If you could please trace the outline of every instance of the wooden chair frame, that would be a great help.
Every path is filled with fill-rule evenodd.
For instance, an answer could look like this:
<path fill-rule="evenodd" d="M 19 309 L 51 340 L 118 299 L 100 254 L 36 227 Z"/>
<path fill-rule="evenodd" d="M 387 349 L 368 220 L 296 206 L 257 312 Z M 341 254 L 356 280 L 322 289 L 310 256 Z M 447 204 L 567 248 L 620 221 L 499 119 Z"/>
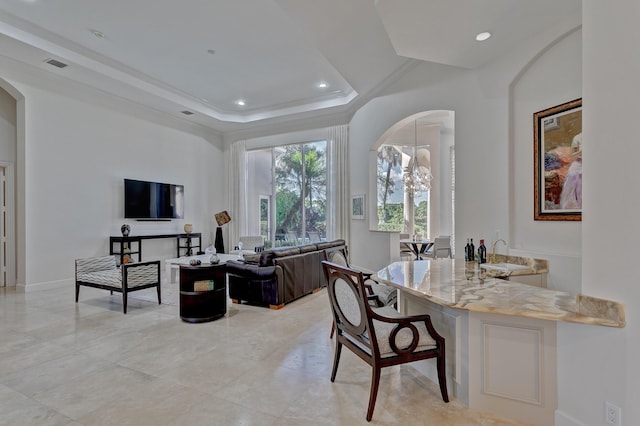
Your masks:
<path fill-rule="evenodd" d="M 331 382 L 335 382 L 342 347 L 345 346 L 372 367 L 372 376 L 370 394 L 366 420 L 370 421 L 374 411 L 382 368 L 425 359 L 436 358 L 439 385 L 442 398 L 445 402 L 449 402 L 446 383 L 445 348 L 445 339 L 437 333 L 433 326 L 429 315 L 420 315 L 393 317 L 382 316 L 369 304 L 362 273 L 327 261 L 322 261 L 328 281 L 327 289 L 336 328 L 336 342 L 333 366 L 331 376 Z M 349 320 L 341 308 L 336 295 L 336 284 L 337 280 L 343 280 L 355 295 L 360 313 L 359 323 L 355 324 Z M 381 356 L 373 320 L 396 324 L 389 336 L 389 343 L 394 354 L 390 356 Z M 419 342 L 419 335 L 415 324 L 420 322 L 424 322 L 428 333 L 435 342 L 435 348 L 424 350 L 416 350 Z M 399 332 L 404 329 L 409 330 L 412 334 L 412 342 L 406 347 L 398 347 L 395 340 Z"/>

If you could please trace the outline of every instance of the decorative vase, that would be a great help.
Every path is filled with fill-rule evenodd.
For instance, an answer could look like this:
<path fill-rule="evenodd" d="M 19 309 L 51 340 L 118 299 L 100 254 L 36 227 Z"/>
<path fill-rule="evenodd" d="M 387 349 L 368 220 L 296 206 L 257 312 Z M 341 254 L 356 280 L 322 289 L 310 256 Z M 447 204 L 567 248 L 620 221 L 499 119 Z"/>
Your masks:
<path fill-rule="evenodd" d="M 210 258 L 210 263 L 216 265 L 214 264 L 219 264 L 220 260 L 218 256 L 214 253 Z"/>
<path fill-rule="evenodd" d="M 222 229 L 221 227 L 217 227 L 216 231 L 215 244 L 215 248 L 217 253 L 225 253 L 224 246 L 224 242 L 223 238 Z"/>
<path fill-rule="evenodd" d="M 188 223 L 184 225 L 184 229 L 185 233 L 189 234 L 192 233 L 193 229 L 193 225 L 189 223 Z"/>
<path fill-rule="evenodd" d="M 129 235 L 130 231 L 130 226 L 127 224 L 123 224 L 121 227 L 121 231 L 123 236 L 126 237 Z"/>

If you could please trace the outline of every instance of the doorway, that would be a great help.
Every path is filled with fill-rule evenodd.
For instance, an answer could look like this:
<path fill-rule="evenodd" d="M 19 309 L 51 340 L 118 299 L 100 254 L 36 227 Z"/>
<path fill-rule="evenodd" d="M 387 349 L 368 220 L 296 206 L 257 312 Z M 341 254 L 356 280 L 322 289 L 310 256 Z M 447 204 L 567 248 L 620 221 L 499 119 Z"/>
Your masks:
<path fill-rule="evenodd" d="M 15 286 L 15 256 L 14 215 L 15 207 L 13 190 L 14 186 L 14 167 L 12 163 L 4 162 L 0 161 L 0 287 L 11 287 Z"/>

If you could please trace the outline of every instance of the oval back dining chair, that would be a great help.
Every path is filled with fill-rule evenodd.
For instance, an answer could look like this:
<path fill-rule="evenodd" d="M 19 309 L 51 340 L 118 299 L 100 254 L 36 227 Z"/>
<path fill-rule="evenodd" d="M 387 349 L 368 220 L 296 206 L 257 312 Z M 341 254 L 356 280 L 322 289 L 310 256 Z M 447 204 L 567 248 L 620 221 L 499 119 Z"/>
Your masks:
<path fill-rule="evenodd" d="M 429 358 L 436 358 L 439 385 L 442 398 L 445 402 L 449 402 L 446 383 L 445 364 L 445 339 L 435 331 L 429 315 L 402 316 L 391 306 L 376 308 L 370 305 L 365 287 L 363 274 L 358 271 L 323 260 L 323 267 L 328 280 L 328 292 L 330 304 L 336 328 L 336 343 L 331 378 L 331 382 L 335 382 L 342 346 L 346 347 L 372 367 L 372 375 L 369 402 L 366 417 L 367 422 L 371 420 L 375 406 L 382 368 Z"/>

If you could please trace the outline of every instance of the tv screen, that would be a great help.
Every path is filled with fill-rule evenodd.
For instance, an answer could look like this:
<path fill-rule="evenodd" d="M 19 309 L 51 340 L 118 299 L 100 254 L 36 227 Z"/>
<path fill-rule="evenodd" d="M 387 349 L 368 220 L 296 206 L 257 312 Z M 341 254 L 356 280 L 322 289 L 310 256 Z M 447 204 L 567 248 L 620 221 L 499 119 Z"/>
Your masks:
<path fill-rule="evenodd" d="M 132 219 L 182 219 L 184 215 L 184 189 L 183 185 L 177 185 L 128 179 L 124 179 L 124 217 Z"/>

